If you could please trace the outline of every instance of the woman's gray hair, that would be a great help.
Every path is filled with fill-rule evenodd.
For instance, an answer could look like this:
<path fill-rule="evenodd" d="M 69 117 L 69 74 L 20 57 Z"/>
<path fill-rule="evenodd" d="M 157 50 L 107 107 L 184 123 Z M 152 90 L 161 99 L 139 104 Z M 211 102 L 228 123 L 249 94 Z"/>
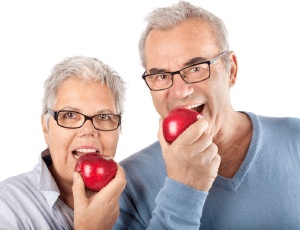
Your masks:
<path fill-rule="evenodd" d="M 213 14 L 206 10 L 200 7 L 194 6 L 188 2 L 184 1 L 179 1 L 179 2 L 169 7 L 163 7 L 155 9 L 146 16 L 146 20 L 147 24 L 146 28 L 142 34 L 140 38 L 139 45 L 139 50 L 141 63 L 144 68 L 146 68 L 145 46 L 146 40 L 148 35 L 152 29 L 167 30 L 173 28 L 180 23 L 188 19 L 192 18 L 196 18 L 203 19 L 211 25 L 211 28 L 215 35 L 217 44 L 220 48 L 220 52 L 229 51 L 228 33 L 225 25 L 222 20 Z M 229 69 L 230 63 L 227 55 L 222 55 L 226 68 Z"/>
<path fill-rule="evenodd" d="M 124 111 L 124 107 L 126 90 L 126 84 L 116 71 L 106 64 L 95 58 L 82 56 L 75 56 L 66 58 L 62 61 L 54 66 L 51 71 L 50 76 L 45 80 L 44 85 L 44 96 L 42 102 L 42 115 L 44 115 L 47 123 L 48 123 L 49 116 L 47 113 L 47 107 L 52 109 L 56 102 L 56 94 L 57 90 L 61 83 L 65 81 L 66 79 L 75 77 L 87 81 L 92 80 L 104 83 L 111 89 L 115 97 L 115 102 L 117 113 L 122 115 Z"/>

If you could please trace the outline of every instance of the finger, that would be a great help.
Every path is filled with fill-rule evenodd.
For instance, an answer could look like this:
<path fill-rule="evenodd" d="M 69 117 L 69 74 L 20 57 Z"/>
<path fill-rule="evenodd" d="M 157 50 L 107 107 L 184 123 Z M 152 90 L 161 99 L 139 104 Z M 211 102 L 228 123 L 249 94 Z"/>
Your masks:
<path fill-rule="evenodd" d="M 126 180 L 125 173 L 122 167 L 117 163 L 118 169 L 116 174 L 112 181 L 106 186 L 109 191 L 110 189 L 113 195 L 119 196 L 121 194 L 124 189 L 126 185 Z"/>
<path fill-rule="evenodd" d="M 219 158 L 218 149 L 217 145 L 213 143 L 203 152 L 203 154 L 204 158 L 207 163 L 215 161 L 217 163 Z"/>
<path fill-rule="evenodd" d="M 177 139 L 174 142 L 176 141 L 178 144 L 185 145 L 190 145 L 197 141 L 203 134 L 207 128 L 208 127 L 208 123 L 202 116 L 200 117 L 199 117 L 197 121 L 191 125 L 184 131 L 183 131 L 181 135 L 179 135 Z"/>
<path fill-rule="evenodd" d="M 119 197 L 124 189 L 126 185 L 126 179 L 124 171 L 122 167 L 117 163 L 118 170 L 114 178 L 104 187 L 95 195 L 94 199 L 98 199 L 96 198 L 102 196 L 113 197 Z"/>
<path fill-rule="evenodd" d="M 211 145 L 212 145 L 213 141 L 212 137 L 204 132 L 199 138 L 199 139 L 194 142 L 194 143 L 189 146 L 190 152 L 194 152 L 196 154 L 200 153 L 204 151 Z"/>
<path fill-rule="evenodd" d="M 212 163 L 216 164 L 216 165 L 220 166 L 221 160 L 221 156 L 219 154 L 215 154 L 217 155 L 212 159 Z"/>
<path fill-rule="evenodd" d="M 163 122 L 163 118 L 160 118 L 159 121 L 159 128 L 157 136 L 161 147 L 163 154 L 167 148 L 170 144 L 167 142 L 166 141 L 163 134 L 162 124 Z"/>
<path fill-rule="evenodd" d="M 82 178 L 79 173 L 75 172 L 73 174 L 73 184 L 72 188 L 74 199 L 74 207 L 75 207 L 82 204 L 86 201 L 85 186 Z"/>

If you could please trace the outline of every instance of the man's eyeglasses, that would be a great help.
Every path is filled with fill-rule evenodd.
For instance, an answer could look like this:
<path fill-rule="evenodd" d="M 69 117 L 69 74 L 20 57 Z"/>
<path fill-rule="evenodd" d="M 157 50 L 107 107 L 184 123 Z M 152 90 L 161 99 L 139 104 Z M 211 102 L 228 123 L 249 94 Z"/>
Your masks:
<path fill-rule="evenodd" d="M 224 50 L 223 52 L 216 57 L 208 61 L 206 61 L 191 65 L 183 68 L 177 71 L 171 72 L 165 72 L 149 74 L 146 74 L 146 70 L 142 76 L 150 90 L 157 91 L 166 89 L 170 88 L 173 84 L 173 77 L 175 74 L 179 74 L 183 80 L 184 81 L 188 84 L 190 84 L 200 82 L 205 80 L 209 78 L 210 76 L 210 65 L 216 62 L 225 52 Z"/>
<path fill-rule="evenodd" d="M 78 112 L 69 110 L 65 110 L 55 111 L 48 108 L 47 111 L 56 121 L 59 126 L 70 129 L 76 129 L 82 127 L 86 121 L 86 120 L 90 120 L 92 123 L 95 129 L 102 131 L 112 131 L 117 129 L 121 124 L 121 116 L 116 114 L 97 114 L 93 116 L 88 116 Z"/>

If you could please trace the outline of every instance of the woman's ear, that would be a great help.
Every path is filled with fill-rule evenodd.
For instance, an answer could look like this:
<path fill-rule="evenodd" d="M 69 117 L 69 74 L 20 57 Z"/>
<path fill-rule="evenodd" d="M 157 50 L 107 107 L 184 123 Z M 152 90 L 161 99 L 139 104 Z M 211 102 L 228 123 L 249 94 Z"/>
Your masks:
<path fill-rule="evenodd" d="M 46 120 L 44 115 L 41 115 L 41 119 L 42 129 L 44 136 L 45 141 L 48 146 L 48 130 L 49 128 Z"/>

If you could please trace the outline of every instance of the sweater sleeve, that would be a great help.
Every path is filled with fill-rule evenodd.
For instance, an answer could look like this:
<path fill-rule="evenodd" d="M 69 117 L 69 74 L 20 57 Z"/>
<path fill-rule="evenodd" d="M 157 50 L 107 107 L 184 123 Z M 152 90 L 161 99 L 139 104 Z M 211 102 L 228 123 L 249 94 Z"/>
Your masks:
<path fill-rule="evenodd" d="M 120 215 L 114 228 L 115 229 L 134 229 L 138 230 L 143 229 L 183 229 L 187 230 L 192 229 L 200 229 L 200 221 L 204 204 L 208 193 L 200 191 L 173 180 L 167 177 L 163 187 L 159 192 L 155 200 L 156 206 L 152 213 L 152 217 L 149 223 L 144 222 L 131 201 L 130 196 L 123 196 L 120 203 Z"/>
<path fill-rule="evenodd" d="M 185 230 L 194 229 L 200 229 L 200 219 L 202 215 L 203 207 L 208 193 L 197 190 L 189 186 L 184 185 L 169 178 L 166 178 L 164 186 L 156 198 L 156 207 L 153 212 L 149 227 L 148 229 L 187 229 Z"/>

